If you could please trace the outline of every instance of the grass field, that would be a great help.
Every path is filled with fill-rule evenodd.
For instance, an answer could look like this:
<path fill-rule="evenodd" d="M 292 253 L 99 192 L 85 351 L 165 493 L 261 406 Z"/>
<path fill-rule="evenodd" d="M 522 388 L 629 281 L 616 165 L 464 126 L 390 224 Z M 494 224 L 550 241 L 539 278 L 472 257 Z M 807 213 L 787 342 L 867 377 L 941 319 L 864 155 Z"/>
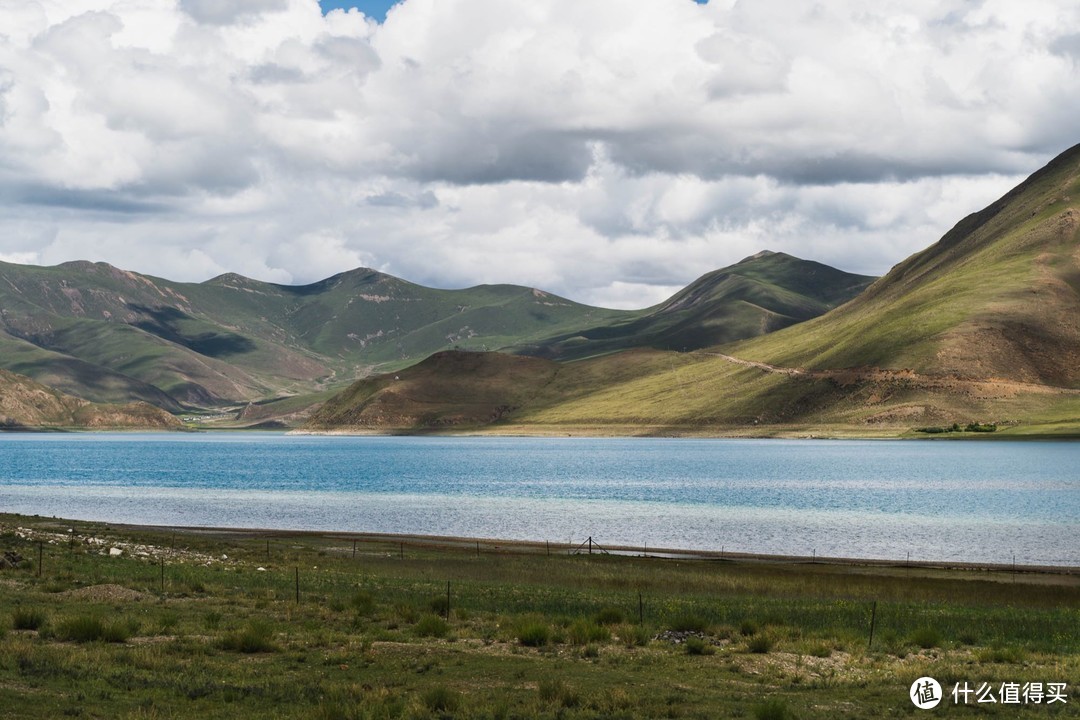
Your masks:
<path fill-rule="evenodd" d="M 919 712 L 906 697 L 912 681 L 926 674 L 937 678 L 948 691 L 956 683 L 1065 682 L 1071 694 L 1080 675 L 1080 575 L 746 561 L 719 562 L 566 554 L 566 549 L 494 544 L 439 546 L 428 542 L 312 535 L 153 530 L 0 515 L 0 550 L 24 557 L 20 566 L 0 571 L 0 716 L 15 718 L 262 718 L 811 718 L 908 716 Z M 933 712 L 950 716 L 1080 717 L 1080 700 L 1069 696 L 1065 704 L 955 706 L 949 699 Z"/>

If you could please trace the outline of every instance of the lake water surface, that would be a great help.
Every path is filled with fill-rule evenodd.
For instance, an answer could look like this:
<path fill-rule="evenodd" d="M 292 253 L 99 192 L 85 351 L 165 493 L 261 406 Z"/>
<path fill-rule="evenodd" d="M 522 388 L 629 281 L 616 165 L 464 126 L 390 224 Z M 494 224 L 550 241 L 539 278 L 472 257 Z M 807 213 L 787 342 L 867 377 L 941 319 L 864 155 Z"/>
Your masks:
<path fill-rule="evenodd" d="M 244 434 L 0 434 L 0 511 L 127 523 L 383 532 L 579 542 L 590 535 L 599 543 L 803 555 L 994 562 L 1080 566 L 1080 443 L 1061 442 L 470 438 L 324 437 Z"/>

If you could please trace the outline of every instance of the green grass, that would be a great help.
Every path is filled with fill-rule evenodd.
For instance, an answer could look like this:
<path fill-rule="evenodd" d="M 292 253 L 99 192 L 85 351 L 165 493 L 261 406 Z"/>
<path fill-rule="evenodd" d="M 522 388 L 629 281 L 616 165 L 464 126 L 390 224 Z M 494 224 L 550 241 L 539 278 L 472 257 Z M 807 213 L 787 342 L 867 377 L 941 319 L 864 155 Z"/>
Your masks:
<path fill-rule="evenodd" d="M 441 638 L 446 636 L 449 631 L 449 624 L 439 617 L 434 615 L 426 615 L 418 621 L 415 627 L 415 631 L 418 637 L 425 638 Z"/>
<path fill-rule="evenodd" d="M 595 622 L 600 625 L 616 625 L 624 622 L 624 614 L 619 608 L 605 607 L 598 612 L 595 618 Z"/>
<path fill-rule="evenodd" d="M 923 649 L 928 649 L 940 647 L 943 641 L 942 635 L 937 629 L 929 627 L 921 627 L 914 631 L 911 636 L 912 643 Z"/>
<path fill-rule="evenodd" d="M 581 698 L 579 693 L 561 678 L 547 678 L 539 682 L 538 689 L 538 695 L 541 703 L 552 704 L 564 708 L 573 708 L 581 704 Z"/>
<path fill-rule="evenodd" d="M 79 615 L 62 619 L 57 623 L 54 633 L 57 639 L 82 643 L 100 641 L 111 643 L 125 643 L 131 635 L 131 629 L 119 621 L 106 621 L 94 615 Z"/>
<path fill-rule="evenodd" d="M 774 646 L 774 640 L 766 635 L 756 635 L 747 641 L 747 650 L 752 653 L 759 654 L 765 654 L 771 651 Z"/>
<path fill-rule="evenodd" d="M 462 699 L 461 693 L 444 686 L 437 686 L 426 691 L 422 694 L 424 705 L 431 711 L 437 713 L 453 713 L 458 710 L 461 705 Z"/>
<path fill-rule="evenodd" d="M 685 651 L 689 655 L 712 655 L 716 653 L 715 648 L 704 640 L 698 637 L 689 637 L 684 644 Z"/>
<path fill-rule="evenodd" d="M 686 612 L 681 612 L 669 621 L 669 628 L 674 631 L 681 632 L 702 632 L 708 629 L 709 621 L 703 616 Z"/>
<path fill-rule="evenodd" d="M 126 555 L 115 559 L 92 552 L 93 544 L 47 545 L 42 578 L 32 569 L 4 570 L 0 606 L 41 611 L 44 632 L 10 631 L 0 639 L 0 706 L 5 717 L 193 717 L 241 719 L 246 717 L 677 718 L 754 717 L 763 704 L 783 705 L 783 718 L 877 717 L 908 710 L 906 687 L 923 673 L 945 680 L 1010 681 L 1072 679 L 1080 670 L 1080 582 L 1077 577 L 906 568 L 898 569 L 741 562 L 714 563 L 621 557 L 470 552 L 415 544 L 400 559 L 396 543 L 361 541 L 354 561 L 351 541 L 297 533 L 272 539 L 268 561 L 265 536 L 180 533 L 167 560 L 164 594 L 157 564 Z M 61 534 L 74 525 L 78 537 L 170 548 L 171 534 L 0 515 L 0 546 L 28 557 L 38 541 L 8 532 L 15 526 Z M 680 645 L 653 637 L 674 625 L 707 633 L 700 642 Z M 431 614 L 432 599 L 441 593 L 452 580 L 451 620 Z M 941 634 L 938 646 L 922 650 L 913 639 L 923 627 Z M 137 593 L 132 600 L 90 592 L 114 585 Z M 874 646 L 867 647 L 872 602 L 878 602 Z M 747 646 L 763 637 L 773 644 L 766 654 L 753 653 Z M 106 624 L 128 635 L 109 643 Z M 638 592 L 643 596 L 644 622 L 637 624 Z M 296 599 L 294 571 L 300 567 L 300 603 Z M 1076 716 L 1072 705 L 1057 716 Z"/>
<path fill-rule="evenodd" d="M 790 717 L 788 712 L 787 703 L 779 699 L 772 698 L 753 706 L 753 717 L 757 720 L 785 720 Z"/>
<path fill-rule="evenodd" d="M 585 620 L 577 620 L 572 624 L 568 630 L 568 636 L 571 643 L 579 645 L 586 645 L 590 643 L 608 641 L 611 637 L 611 632 L 607 627 Z"/>
<path fill-rule="evenodd" d="M 268 653 L 277 651 L 278 647 L 273 641 L 274 631 L 269 623 L 258 620 L 250 620 L 244 628 L 226 634 L 221 637 L 219 645 L 223 650 L 248 654 L 257 653 Z"/>
<path fill-rule="evenodd" d="M 551 631 L 549 626 L 542 620 L 530 619 L 523 619 L 520 623 L 516 633 L 518 641 L 524 646 L 529 647 L 542 647 L 548 644 L 551 638 Z"/>
<path fill-rule="evenodd" d="M 40 608 L 18 607 L 12 612 L 12 627 L 16 630 L 30 630 L 37 631 L 45 625 L 47 616 Z"/>
<path fill-rule="evenodd" d="M 362 616 L 370 616 L 376 611 L 376 601 L 374 597 L 370 592 L 364 591 L 357 591 L 350 599 L 350 603 L 355 609 L 358 614 Z"/>

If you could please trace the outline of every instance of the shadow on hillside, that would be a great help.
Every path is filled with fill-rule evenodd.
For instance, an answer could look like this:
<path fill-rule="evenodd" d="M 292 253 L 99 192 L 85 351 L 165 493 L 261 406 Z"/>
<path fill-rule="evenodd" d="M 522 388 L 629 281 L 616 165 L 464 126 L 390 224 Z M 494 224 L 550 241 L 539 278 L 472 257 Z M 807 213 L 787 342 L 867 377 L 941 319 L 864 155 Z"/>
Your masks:
<path fill-rule="evenodd" d="M 132 324 L 133 326 L 208 357 L 219 358 L 252 352 L 257 347 L 251 339 L 235 333 L 212 332 L 186 333 L 179 324 L 185 321 L 198 322 L 180 310 L 170 307 L 151 307 L 129 303 L 129 309 L 147 318 Z"/>

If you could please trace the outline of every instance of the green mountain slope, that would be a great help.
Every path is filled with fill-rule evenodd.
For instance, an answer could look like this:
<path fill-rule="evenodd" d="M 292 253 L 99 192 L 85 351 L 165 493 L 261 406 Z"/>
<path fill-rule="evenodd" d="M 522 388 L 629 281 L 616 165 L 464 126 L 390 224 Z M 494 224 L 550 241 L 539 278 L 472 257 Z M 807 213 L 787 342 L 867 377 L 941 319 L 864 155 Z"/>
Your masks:
<path fill-rule="evenodd" d="M 1065 152 L 991 206 L 962 220 L 934 246 L 903 261 L 850 304 L 800 327 L 733 348 L 733 355 L 789 367 L 828 368 L 871 366 L 969 378 L 992 378 L 1072 388 L 1080 386 L 1080 145 Z"/>
<path fill-rule="evenodd" d="M 767 253 L 706 276 L 662 305 L 642 311 L 609 310 L 583 305 L 531 288 L 498 284 L 451 291 L 427 288 L 368 269 L 351 270 L 307 286 L 282 286 L 227 274 L 202 283 L 180 283 L 125 271 L 102 263 L 74 262 L 52 267 L 31 267 L 0 263 L 0 365 L 72 394 L 101 402 L 145 401 L 170 410 L 248 403 L 298 395 L 315 396 L 377 370 L 398 370 L 442 349 L 496 350 L 501 349 L 570 358 L 639 346 L 696 347 L 759 334 L 816 315 L 855 293 L 868 279 L 779 254 Z"/>
<path fill-rule="evenodd" d="M 0 356 L 3 366 L 69 392 L 95 401 L 116 402 L 135 398 L 173 409 L 181 404 L 211 404 L 226 399 L 254 398 L 292 383 L 309 382 L 327 372 L 322 365 L 297 349 L 263 338 L 272 337 L 273 326 L 255 316 L 242 319 L 256 333 L 240 329 L 220 317 L 230 313 L 229 303 L 198 285 L 182 284 L 124 271 L 104 264 L 78 262 L 45 268 L 0 264 L 0 347 L 18 351 Z"/>
<path fill-rule="evenodd" d="M 0 429 L 18 429 L 35 427 L 157 429 L 177 429 L 181 423 L 167 412 L 146 403 L 139 402 L 122 405 L 111 405 L 92 403 L 57 391 L 17 374 L 0 369 Z"/>
<path fill-rule="evenodd" d="M 202 284 L 180 283 L 123 271 L 107 265 L 78 262 L 46 268 L 0 264 L 0 365 L 77 395 L 106 402 L 140 399 L 171 409 L 251 401 L 303 392 L 316 392 L 336 382 L 342 385 L 373 367 L 396 368 L 453 345 L 491 349 L 626 315 L 619 311 L 592 308 L 528 288 L 495 285 L 452 291 L 425 288 L 369 270 L 350 271 L 309 286 L 279 286 L 227 274 Z"/>
<path fill-rule="evenodd" d="M 783 253 L 763 251 L 732 266 L 706 274 L 665 302 L 629 318 L 546 340 L 538 345 L 516 350 L 530 354 L 563 360 L 575 359 L 640 347 L 688 351 L 761 335 L 816 317 L 851 299 L 868 286 L 876 278 L 847 273 L 816 262 L 802 260 Z"/>
<path fill-rule="evenodd" d="M 770 334 L 692 353 L 641 351 L 622 352 L 555 367 L 551 375 L 539 372 L 514 384 L 514 398 L 497 420 L 472 425 L 507 432 L 565 431 L 626 433 L 825 434 L 894 435 L 920 427 L 994 423 L 1005 433 L 1080 433 L 1080 145 L 1067 151 L 989 208 L 965 218 L 936 244 L 901 263 L 855 299 L 819 317 Z M 442 363 L 445 369 L 470 367 L 471 379 L 456 377 L 457 386 L 501 387 L 500 359 L 482 357 L 463 364 Z M 412 416 L 393 417 L 398 401 L 377 378 L 367 381 L 360 404 L 378 407 L 391 426 Z M 434 364 L 398 373 L 414 396 L 447 383 Z M 436 426 L 414 417 L 411 429 Z M 428 406 L 426 418 L 437 417 L 440 409 Z"/>

